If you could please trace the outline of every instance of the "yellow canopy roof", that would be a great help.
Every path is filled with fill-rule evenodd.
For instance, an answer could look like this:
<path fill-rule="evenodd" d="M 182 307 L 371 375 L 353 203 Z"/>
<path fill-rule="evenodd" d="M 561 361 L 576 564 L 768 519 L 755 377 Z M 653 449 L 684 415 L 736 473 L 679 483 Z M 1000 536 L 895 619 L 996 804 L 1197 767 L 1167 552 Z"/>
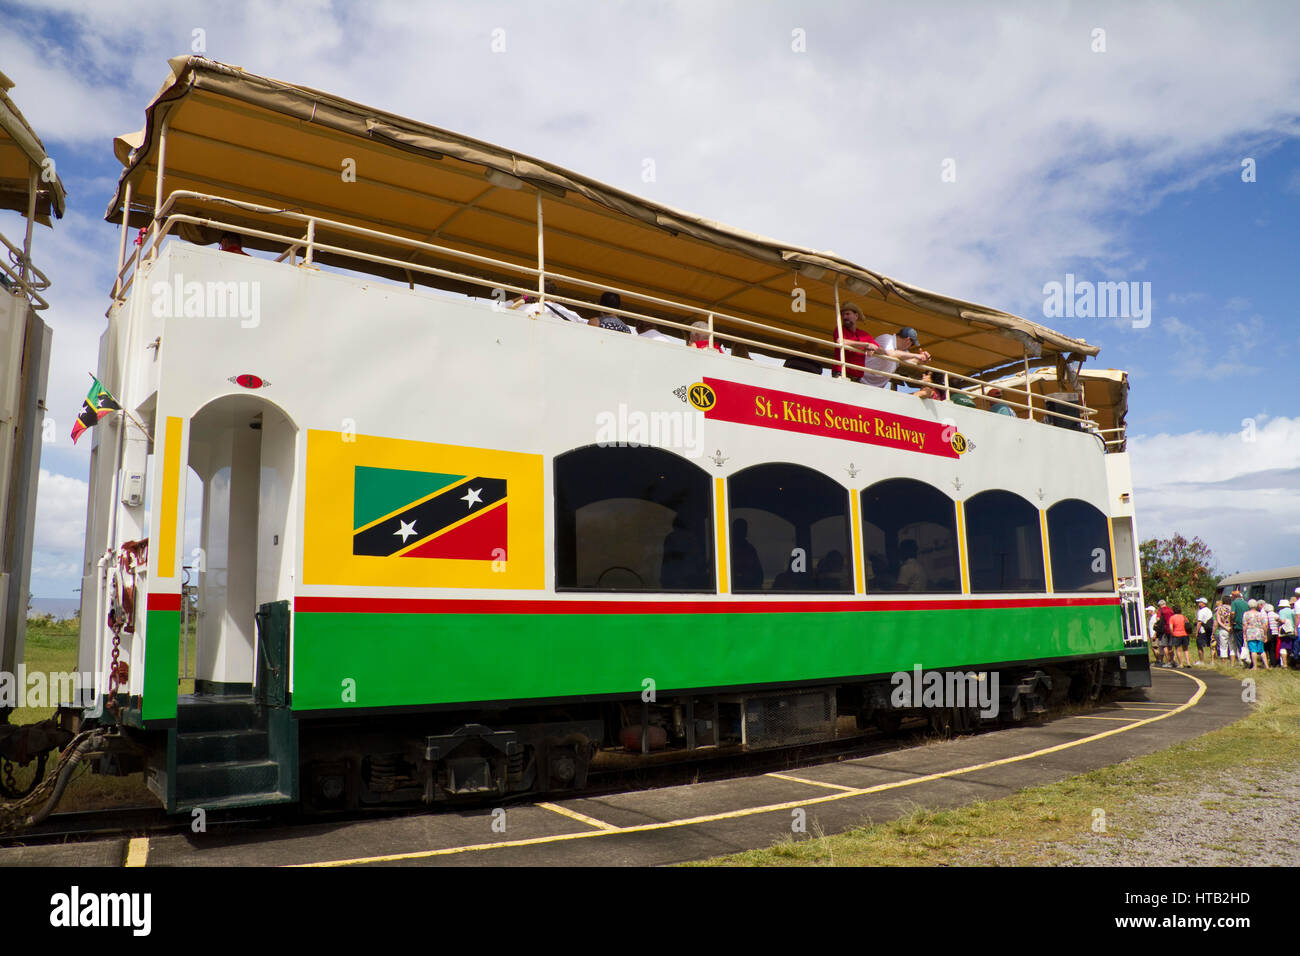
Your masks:
<path fill-rule="evenodd" d="M 30 175 L 34 169 L 38 175 L 37 186 L 36 221 L 51 226 L 50 213 L 62 219 L 66 202 L 66 190 L 56 174 L 48 183 L 41 174 L 47 155 L 43 145 L 8 94 L 15 84 L 0 72 L 0 208 L 14 210 L 26 214 L 29 207 L 29 193 Z"/>
<path fill-rule="evenodd" d="M 641 198 L 542 160 L 324 93 L 257 75 L 197 56 L 170 60 L 171 74 L 148 108 L 143 130 L 117 138 L 114 150 L 125 168 L 105 218 L 120 223 L 127 182 L 133 187 L 130 223 L 143 226 L 152 218 L 162 122 L 167 121 L 164 191 L 188 190 L 307 213 L 411 239 L 446 245 L 524 266 L 536 266 L 536 189 L 544 193 L 546 269 L 731 315 L 831 342 L 835 325 L 833 282 L 840 275 L 840 297 L 861 304 L 870 333 L 889 332 L 910 324 L 938 366 L 965 373 L 997 367 L 1038 352 L 1096 355 L 1098 348 L 1011 314 L 927 291 L 868 270 L 836 255 L 778 242 Z M 318 240 L 455 271 L 469 272 L 462 261 L 372 238 L 321 232 Z M 348 259 L 337 264 L 431 285 L 483 294 L 449 281 Z M 231 206 L 223 221 L 265 228 L 268 218 Z M 795 281 L 807 294 L 806 311 L 791 311 Z M 790 340 L 744 329 L 747 337 L 795 348 Z M 181 234 L 210 243 L 217 236 L 193 228 Z M 355 183 L 341 175 L 346 159 L 355 161 Z M 477 267 L 474 274 L 498 281 L 508 275 Z M 177 210 L 200 214 L 200 208 L 178 200 Z M 282 249 L 250 238 L 246 246 Z"/>

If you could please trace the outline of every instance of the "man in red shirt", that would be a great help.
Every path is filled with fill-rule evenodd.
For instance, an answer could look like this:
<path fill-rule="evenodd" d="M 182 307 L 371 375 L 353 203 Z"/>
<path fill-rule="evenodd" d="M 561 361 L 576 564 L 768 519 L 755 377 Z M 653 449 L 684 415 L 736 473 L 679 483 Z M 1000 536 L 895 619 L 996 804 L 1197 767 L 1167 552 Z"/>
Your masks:
<path fill-rule="evenodd" d="M 880 347 L 876 340 L 868 333 L 856 327 L 863 318 L 860 309 L 855 303 L 846 303 L 841 310 L 841 324 L 843 332 L 843 341 L 861 343 L 861 347 L 868 353 L 878 351 Z M 865 370 L 861 363 L 862 353 L 851 348 L 846 359 L 844 349 L 839 348 L 836 361 L 845 361 L 847 377 L 853 382 L 861 382 Z M 839 375 L 838 365 L 833 371 L 833 375 Z"/>
<path fill-rule="evenodd" d="M 1158 603 L 1158 611 L 1163 622 L 1165 638 L 1162 645 L 1165 652 L 1165 667 L 1173 667 L 1175 662 L 1174 645 L 1170 623 L 1175 611 L 1162 598 Z"/>

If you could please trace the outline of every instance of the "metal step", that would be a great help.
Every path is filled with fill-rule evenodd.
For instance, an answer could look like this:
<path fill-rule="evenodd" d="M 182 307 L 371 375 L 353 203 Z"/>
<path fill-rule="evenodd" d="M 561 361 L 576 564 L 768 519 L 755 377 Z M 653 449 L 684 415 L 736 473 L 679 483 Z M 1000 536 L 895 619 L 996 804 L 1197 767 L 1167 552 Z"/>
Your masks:
<path fill-rule="evenodd" d="M 269 757 L 269 742 L 266 730 L 235 730 L 191 733 L 177 733 L 177 763 L 182 766 L 195 764 L 234 761 L 265 760 Z"/>
<path fill-rule="evenodd" d="M 267 791 L 263 792 L 243 794 L 207 800 L 182 800 L 177 803 L 176 812 L 191 810 L 199 808 L 206 810 L 228 809 L 249 806 L 289 803 L 294 801 L 294 797 L 279 791 Z"/>
<path fill-rule="evenodd" d="M 212 805 L 213 801 L 231 797 L 241 797 L 258 793 L 277 792 L 280 781 L 280 769 L 277 762 L 267 759 L 256 760 L 226 761 L 179 765 L 176 772 L 175 795 L 178 806 Z"/>
<path fill-rule="evenodd" d="M 178 700 L 177 715 L 177 730 L 182 734 L 225 731 L 265 729 L 265 711 L 250 697 L 227 697 L 196 695 L 185 695 Z"/>

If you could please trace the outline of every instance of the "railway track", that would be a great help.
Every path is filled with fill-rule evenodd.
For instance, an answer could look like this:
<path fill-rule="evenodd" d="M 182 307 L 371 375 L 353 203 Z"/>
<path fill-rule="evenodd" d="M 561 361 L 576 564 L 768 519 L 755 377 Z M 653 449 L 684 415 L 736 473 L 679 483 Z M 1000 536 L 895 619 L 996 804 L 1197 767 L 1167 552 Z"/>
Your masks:
<path fill-rule="evenodd" d="M 834 761 L 859 759 L 910 747 L 935 739 L 926 720 L 908 717 L 897 731 L 888 734 L 875 729 L 847 730 L 833 740 L 757 751 L 726 748 L 710 756 L 670 752 L 645 756 L 618 750 L 604 751 L 595 758 L 586 789 L 559 796 L 595 797 L 788 770 Z M 136 805 L 118 808 L 54 813 L 42 825 L 0 835 L 0 847 L 45 845 L 114 838 L 193 832 L 193 817 L 189 814 L 169 815 L 159 806 Z M 479 804 L 457 802 L 434 806 L 388 806 L 325 815 L 304 813 L 297 807 L 280 806 L 206 811 L 203 833 L 217 833 L 229 828 L 317 824 L 457 811 Z M 1101 709 L 1111 700 L 1105 697 L 1092 705 L 1067 704 L 1048 710 L 1038 720 L 1049 720 L 1072 713 Z M 493 802 L 500 807 L 554 799 L 557 795 L 514 794 Z M 995 733 L 1007 724 L 989 724 L 970 733 Z"/>

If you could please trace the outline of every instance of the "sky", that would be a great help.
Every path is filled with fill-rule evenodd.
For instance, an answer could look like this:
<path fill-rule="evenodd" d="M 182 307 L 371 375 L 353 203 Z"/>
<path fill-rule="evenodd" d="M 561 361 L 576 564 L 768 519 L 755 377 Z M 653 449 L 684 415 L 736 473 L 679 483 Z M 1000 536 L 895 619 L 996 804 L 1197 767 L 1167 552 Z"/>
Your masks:
<path fill-rule="evenodd" d="M 0 70 L 16 83 L 10 94 L 42 138 L 69 192 L 68 216 L 36 235 L 34 261 L 54 281 L 46 318 L 55 332 L 47 404 L 57 436 L 43 448 L 31 590 L 39 597 L 70 597 L 80 583 L 89 447 L 67 438 L 93 369 L 116 258 L 118 231 L 102 219 L 119 172 L 111 138 L 142 126 L 144 107 L 167 76 L 166 59 L 191 52 L 520 150 L 655 200 L 787 242 L 827 250 L 904 281 L 1028 317 L 1102 348 L 1094 364 L 1131 373 L 1129 430 L 1139 534 L 1202 536 L 1226 572 L 1300 563 L 1300 59 L 1300 6 L 1284 3 L 879 3 L 692 2 L 580 3 L 249 2 L 245 3 L 0 0 Z M 1122 281 L 1150 291 L 1149 319 L 1045 316 L 1046 288 L 1076 282 Z M 20 217 L 0 212 L 0 233 L 22 236 Z"/>

